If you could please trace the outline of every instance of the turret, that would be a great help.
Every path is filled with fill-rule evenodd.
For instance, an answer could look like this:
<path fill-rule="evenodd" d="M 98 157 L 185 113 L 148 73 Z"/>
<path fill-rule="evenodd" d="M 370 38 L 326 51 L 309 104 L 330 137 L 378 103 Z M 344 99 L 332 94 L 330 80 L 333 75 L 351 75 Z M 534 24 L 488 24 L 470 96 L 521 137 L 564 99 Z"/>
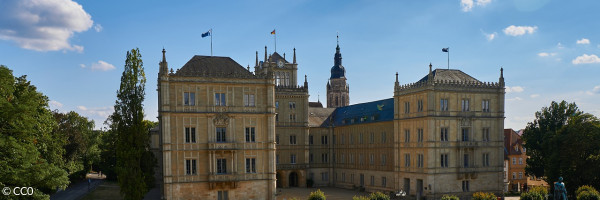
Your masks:
<path fill-rule="evenodd" d="M 499 84 L 502 86 L 504 86 L 504 80 L 503 73 L 503 69 L 502 66 L 500 70 L 501 72 L 499 80 Z"/>
<path fill-rule="evenodd" d="M 296 64 L 296 50 L 294 47 L 293 52 L 293 64 Z"/>
<path fill-rule="evenodd" d="M 159 64 L 160 68 L 159 69 L 159 75 L 168 75 L 168 64 L 166 60 L 166 54 L 165 56 L 166 52 L 164 48 L 163 47 L 162 54 L 162 60 Z"/>

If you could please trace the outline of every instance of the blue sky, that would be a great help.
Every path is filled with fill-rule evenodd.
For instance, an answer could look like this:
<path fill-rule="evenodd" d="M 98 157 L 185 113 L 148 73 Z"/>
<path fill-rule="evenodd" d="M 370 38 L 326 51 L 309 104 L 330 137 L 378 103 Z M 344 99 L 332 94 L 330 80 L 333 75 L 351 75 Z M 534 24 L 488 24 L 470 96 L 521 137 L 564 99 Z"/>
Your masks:
<path fill-rule="evenodd" d="M 481 81 L 498 81 L 500 66 L 505 68 L 504 74 L 507 87 L 505 128 L 521 129 L 534 119 L 534 112 L 554 101 L 566 100 L 577 103 L 582 110 L 600 117 L 600 57 L 600 28 L 598 24 L 600 1 L 505 0 L 405 1 L 326 1 L 313 0 L 277 1 L 141 1 L 0 0 L 0 64 L 9 66 L 17 76 L 26 75 L 38 89 L 51 99 L 50 108 L 62 111 L 75 111 L 96 121 L 97 129 L 112 111 L 127 50 L 138 47 L 141 52 L 147 77 L 145 109 L 147 118 L 156 122 L 157 110 L 156 80 L 162 47 L 167 50 L 167 59 L 170 68 L 178 69 L 194 55 L 210 55 L 210 38 L 200 38 L 201 33 L 213 28 L 213 55 L 231 57 L 243 66 L 253 65 L 256 51 L 263 57 L 265 44 L 271 54 L 274 49 L 272 30 L 277 31 L 277 52 L 291 57 L 293 48 L 297 48 L 297 61 L 299 65 L 299 78 L 308 74 L 310 101 L 324 100 L 325 88 L 335 51 L 336 33 L 339 32 L 341 51 L 350 89 L 350 100 L 352 104 L 393 97 L 394 73 L 399 72 L 400 84 L 415 82 L 426 74 L 430 62 L 437 68 L 446 68 L 447 58 L 440 48 L 450 47 L 450 67 L 464 71 Z"/>

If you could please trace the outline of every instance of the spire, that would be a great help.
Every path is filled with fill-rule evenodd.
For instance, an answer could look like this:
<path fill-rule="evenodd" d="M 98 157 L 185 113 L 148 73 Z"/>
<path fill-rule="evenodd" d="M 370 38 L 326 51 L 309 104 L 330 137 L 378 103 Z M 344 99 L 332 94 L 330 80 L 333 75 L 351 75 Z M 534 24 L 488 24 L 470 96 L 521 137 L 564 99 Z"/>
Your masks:
<path fill-rule="evenodd" d="M 264 58 L 264 62 L 268 61 L 267 60 L 267 46 L 265 46 L 265 51 Z"/>
<path fill-rule="evenodd" d="M 305 75 L 304 88 L 308 88 L 307 75 Z"/>
<path fill-rule="evenodd" d="M 293 52 L 293 64 L 296 64 L 296 50 L 294 47 Z"/>
<path fill-rule="evenodd" d="M 339 41 L 339 35 L 336 37 L 338 38 L 337 41 L 336 52 L 334 56 L 334 65 L 331 69 L 331 77 L 329 78 L 340 78 L 345 77 L 345 70 L 343 66 L 342 65 L 342 56 L 340 52 Z"/>
<path fill-rule="evenodd" d="M 502 85 L 504 85 L 504 83 L 503 70 L 502 66 L 500 70 L 501 72 L 499 80 L 499 83 Z"/>
<path fill-rule="evenodd" d="M 398 76 L 398 72 L 396 72 L 396 77 L 395 86 L 399 86 Z"/>
<path fill-rule="evenodd" d="M 259 64 L 258 57 L 258 51 L 256 51 L 256 58 L 255 63 L 255 67 L 258 67 L 258 62 Z"/>
<path fill-rule="evenodd" d="M 160 68 L 159 69 L 159 74 L 169 75 L 168 74 L 168 64 L 166 60 L 166 51 L 163 46 L 162 55 L 162 60 L 159 64 Z"/>
<path fill-rule="evenodd" d="M 428 81 L 433 81 L 432 78 L 433 80 L 432 71 L 432 65 L 430 61 L 429 68 Z"/>
<path fill-rule="evenodd" d="M 283 53 L 283 59 L 286 60 L 286 55 L 287 54 Z"/>

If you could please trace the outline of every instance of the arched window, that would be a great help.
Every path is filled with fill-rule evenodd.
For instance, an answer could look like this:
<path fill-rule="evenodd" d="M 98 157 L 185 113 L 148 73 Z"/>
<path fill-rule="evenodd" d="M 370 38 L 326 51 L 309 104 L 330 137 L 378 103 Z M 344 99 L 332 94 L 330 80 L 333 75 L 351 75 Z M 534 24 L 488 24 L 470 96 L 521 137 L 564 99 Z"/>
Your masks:
<path fill-rule="evenodd" d="M 281 76 L 280 78 L 280 72 L 275 72 L 276 86 L 279 86 L 281 84 L 280 80 Z"/>
<path fill-rule="evenodd" d="M 290 77 L 289 72 L 286 72 L 286 76 L 285 74 L 286 78 L 285 85 L 288 86 L 290 85 Z"/>

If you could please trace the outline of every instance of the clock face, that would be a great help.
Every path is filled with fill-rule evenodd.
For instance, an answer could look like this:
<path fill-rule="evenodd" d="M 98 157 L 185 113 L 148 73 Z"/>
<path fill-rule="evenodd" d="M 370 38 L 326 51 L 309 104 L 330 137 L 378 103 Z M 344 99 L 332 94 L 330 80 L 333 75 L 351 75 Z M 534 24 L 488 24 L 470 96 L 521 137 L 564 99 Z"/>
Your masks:
<path fill-rule="evenodd" d="M 277 64 L 277 66 L 281 68 L 284 67 L 284 62 L 280 60 L 279 61 Z"/>

